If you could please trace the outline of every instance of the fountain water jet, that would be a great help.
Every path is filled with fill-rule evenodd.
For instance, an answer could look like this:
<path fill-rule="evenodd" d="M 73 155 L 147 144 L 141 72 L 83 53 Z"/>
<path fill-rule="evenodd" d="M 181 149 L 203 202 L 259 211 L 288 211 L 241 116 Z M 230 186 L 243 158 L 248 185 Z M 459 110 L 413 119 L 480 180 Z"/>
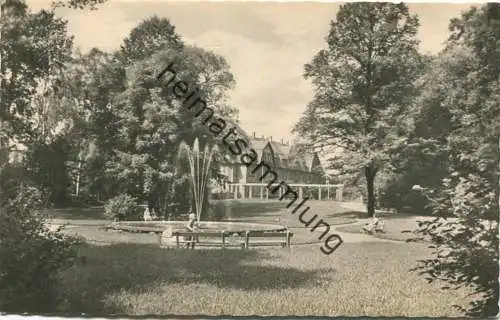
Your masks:
<path fill-rule="evenodd" d="M 207 144 L 202 152 L 200 152 L 199 141 L 196 137 L 191 148 L 184 142 L 180 143 L 178 158 L 180 159 L 184 157 L 188 158 L 190 169 L 190 174 L 193 190 L 196 217 L 198 222 L 200 222 L 200 218 L 202 211 L 206 193 L 206 190 L 209 180 L 210 167 L 214 154 L 218 151 L 217 144 L 210 148 Z"/>

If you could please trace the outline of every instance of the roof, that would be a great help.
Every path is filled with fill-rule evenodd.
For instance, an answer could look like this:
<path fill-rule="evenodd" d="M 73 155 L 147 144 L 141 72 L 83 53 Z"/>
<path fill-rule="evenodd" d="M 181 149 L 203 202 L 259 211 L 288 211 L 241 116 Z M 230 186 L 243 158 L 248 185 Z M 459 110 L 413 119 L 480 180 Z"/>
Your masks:
<path fill-rule="evenodd" d="M 315 158 L 319 161 L 319 158 L 316 152 L 307 147 L 307 144 L 302 141 L 292 145 L 271 140 L 273 138 L 256 137 L 255 134 L 251 136 L 246 133 L 238 124 L 234 124 L 240 137 L 244 139 L 248 142 L 249 146 L 255 150 L 258 156 L 258 161 L 261 161 L 264 149 L 269 146 L 270 147 L 275 158 L 275 162 L 277 166 L 287 168 L 292 168 L 307 172 L 311 172 L 313 170 Z"/>

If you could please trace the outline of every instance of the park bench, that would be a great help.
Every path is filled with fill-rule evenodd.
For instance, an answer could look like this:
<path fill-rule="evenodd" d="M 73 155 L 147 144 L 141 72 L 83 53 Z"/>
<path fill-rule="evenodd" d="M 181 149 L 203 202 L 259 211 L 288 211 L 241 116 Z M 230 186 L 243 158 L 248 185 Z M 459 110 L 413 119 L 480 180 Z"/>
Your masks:
<path fill-rule="evenodd" d="M 246 231 L 243 236 L 232 237 L 236 232 L 221 231 L 221 232 L 206 231 L 194 232 L 184 231 L 180 232 L 179 231 L 171 233 L 176 239 L 176 245 L 179 249 L 180 245 L 193 244 L 197 246 L 213 246 L 225 248 L 230 247 L 239 247 L 243 249 L 248 249 L 251 245 L 252 247 L 261 246 L 268 246 L 279 245 L 283 247 L 290 247 L 291 238 L 294 234 L 289 231 L 285 232 L 273 232 L 251 231 Z M 258 238 L 260 240 L 253 241 L 254 238 Z M 189 237 L 192 240 L 184 240 Z"/>
<path fill-rule="evenodd" d="M 291 246 L 291 238 L 293 237 L 293 233 L 289 231 L 285 232 L 273 232 L 251 231 L 246 231 L 244 240 L 243 247 L 247 249 L 251 247 L 264 246 L 268 246 L 281 245 L 283 248 Z M 250 241 L 252 239 L 259 239 L 255 240 Z"/>
<path fill-rule="evenodd" d="M 190 244 L 210 246 L 220 246 L 224 247 L 227 246 L 226 240 L 227 236 L 226 232 L 222 231 L 221 232 L 211 231 L 192 232 L 186 231 L 180 232 L 173 232 L 172 234 L 176 239 L 176 245 L 178 249 L 181 245 Z M 192 240 L 184 240 L 189 237 Z M 201 237 L 202 241 L 199 241 Z"/>

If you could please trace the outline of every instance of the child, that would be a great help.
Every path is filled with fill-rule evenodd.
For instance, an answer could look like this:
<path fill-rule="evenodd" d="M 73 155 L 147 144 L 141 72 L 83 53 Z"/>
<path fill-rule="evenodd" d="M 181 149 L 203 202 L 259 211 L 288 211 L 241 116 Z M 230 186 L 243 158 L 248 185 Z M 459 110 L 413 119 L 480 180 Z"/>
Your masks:
<path fill-rule="evenodd" d="M 144 221 L 151 221 L 152 219 L 152 218 L 149 207 L 146 207 L 145 211 L 144 212 L 143 217 Z"/>
<path fill-rule="evenodd" d="M 190 232 L 196 232 L 197 230 L 197 223 L 195 214 L 191 212 L 188 216 L 189 218 L 189 220 L 186 226 L 186 229 Z M 191 241 L 192 247 L 194 250 L 196 240 L 198 240 L 196 238 L 192 236 L 187 236 L 189 237 L 186 237 L 185 241 L 188 241 L 187 246 L 188 249 L 190 244 Z"/>

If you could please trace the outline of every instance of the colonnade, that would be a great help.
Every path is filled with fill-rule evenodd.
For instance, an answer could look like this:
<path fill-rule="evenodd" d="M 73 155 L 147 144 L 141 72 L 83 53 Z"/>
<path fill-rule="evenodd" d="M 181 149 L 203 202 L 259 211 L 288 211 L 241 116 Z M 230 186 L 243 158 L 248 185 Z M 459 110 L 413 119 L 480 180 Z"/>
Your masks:
<path fill-rule="evenodd" d="M 317 189 L 317 196 L 315 200 L 331 200 L 342 201 L 343 197 L 343 185 L 319 184 L 287 184 L 293 191 L 297 192 L 299 200 L 304 198 L 304 188 L 311 189 Z M 233 193 L 235 199 L 251 199 L 258 198 L 262 200 L 265 199 L 269 199 L 270 195 L 269 189 L 265 183 L 231 183 L 233 184 L 228 184 L 229 192 Z M 279 199 L 286 191 L 286 186 L 281 185 L 277 193 Z M 253 193 L 257 189 L 257 194 Z M 326 194 L 322 193 L 326 191 Z M 333 197 L 333 191 L 335 192 Z"/>

